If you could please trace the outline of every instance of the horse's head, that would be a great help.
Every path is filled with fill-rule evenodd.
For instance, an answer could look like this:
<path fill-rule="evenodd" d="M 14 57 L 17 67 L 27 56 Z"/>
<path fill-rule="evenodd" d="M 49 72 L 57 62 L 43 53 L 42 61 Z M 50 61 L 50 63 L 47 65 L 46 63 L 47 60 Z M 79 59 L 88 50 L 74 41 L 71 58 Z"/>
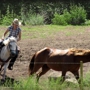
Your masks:
<path fill-rule="evenodd" d="M 17 53 L 17 45 L 15 41 L 11 41 L 9 44 L 10 54 L 11 52 L 11 57 L 14 57 Z"/>
<path fill-rule="evenodd" d="M 17 55 L 17 42 L 16 38 L 12 37 L 7 38 L 9 39 L 9 41 L 8 46 L 10 51 L 11 57 L 13 57 Z"/>

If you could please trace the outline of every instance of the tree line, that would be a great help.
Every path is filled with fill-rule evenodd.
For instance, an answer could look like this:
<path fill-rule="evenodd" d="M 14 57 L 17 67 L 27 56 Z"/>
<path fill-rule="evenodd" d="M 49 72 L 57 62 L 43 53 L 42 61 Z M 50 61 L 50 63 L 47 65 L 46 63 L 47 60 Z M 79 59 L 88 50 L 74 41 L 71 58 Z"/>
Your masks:
<path fill-rule="evenodd" d="M 0 18 L 1 18 L 7 15 L 7 10 L 9 14 L 13 14 L 11 15 L 14 19 L 15 16 L 17 16 L 21 19 L 25 21 L 27 19 L 24 17 L 31 17 L 32 14 L 35 15 L 37 14 L 38 16 L 38 14 L 43 15 L 44 19 L 44 23 L 49 24 L 51 23 L 51 19 L 54 17 L 54 13 L 57 12 L 59 14 L 63 14 L 63 12 L 66 8 L 68 10 L 70 9 L 70 5 L 81 5 L 86 11 L 87 15 L 87 19 L 90 19 L 90 1 L 88 0 L 83 1 L 85 0 L 44 0 L 46 1 L 42 0 L 27 0 L 29 1 L 23 0 L 1 0 L 0 3 Z M 8 8 L 9 6 L 9 10 Z"/>

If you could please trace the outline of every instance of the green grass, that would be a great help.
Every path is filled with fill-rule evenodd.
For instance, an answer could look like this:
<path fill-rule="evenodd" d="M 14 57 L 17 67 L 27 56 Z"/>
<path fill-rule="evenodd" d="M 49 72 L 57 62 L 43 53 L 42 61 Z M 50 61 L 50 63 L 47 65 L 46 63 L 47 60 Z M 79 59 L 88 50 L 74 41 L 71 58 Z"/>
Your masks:
<path fill-rule="evenodd" d="M 9 81 L 5 81 L 7 82 L 1 86 L 0 84 L 0 90 L 80 90 L 79 85 L 78 83 L 74 83 L 69 81 L 65 81 L 62 85 L 59 80 L 59 79 L 56 80 L 52 79 L 51 81 L 47 80 L 39 81 L 39 83 L 37 83 L 35 77 L 28 77 L 30 78 L 20 79 L 20 80 L 16 82 L 16 80 L 13 84 Z M 85 77 L 83 81 L 83 90 L 89 90 L 90 86 L 90 80 L 89 82 L 90 78 L 90 73 L 88 73 Z"/>
<path fill-rule="evenodd" d="M 23 33 L 22 37 L 23 39 L 26 38 L 24 39 L 29 38 L 33 38 L 31 39 L 36 38 L 45 38 L 49 36 L 52 36 L 57 33 L 64 30 L 65 29 L 67 28 L 62 26 L 48 25 L 44 25 L 42 26 L 34 26 L 22 27 L 23 29 Z"/>
<path fill-rule="evenodd" d="M 22 39 L 28 39 L 43 38 L 52 37 L 58 33 L 62 33 L 61 32 L 65 34 L 63 35 L 70 36 L 71 36 L 78 33 L 84 33 L 85 31 L 89 26 L 88 27 L 86 26 L 66 26 L 52 25 L 42 25 L 38 26 L 21 26 L 22 32 Z M 7 26 L 0 26 L 0 37 L 1 37 L 7 28 Z"/>
<path fill-rule="evenodd" d="M 66 83 L 65 83 L 61 85 L 58 81 L 59 80 L 56 81 L 52 80 L 51 82 L 45 81 L 44 81 L 40 83 L 36 83 L 36 80 L 33 78 L 28 78 L 24 80 L 22 79 L 21 81 L 20 79 L 18 83 L 16 82 L 15 81 L 12 85 L 10 81 L 6 81 L 6 83 L 0 87 L 0 90 L 4 90 L 5 88 L 9 89 L 20 90 L 53 90 L 51 89 L 56 90 L 63 90 L 68 87 L 70 85 L 70 82 L 69 85 Z M 76 88 L 75 86 L 77 86 L 75 84 L 71 84 L 72 85 Z"/>
<path fill-rule="evenodd" d="M 88 28 L 84 26 L 84 28 L 81 27 L 83 26 L 61 26 L 57 25 L 59 26 L 55 25 L 44 25 L 42 26 L 30 26 L 24 27 L 26 26 L 22 27 L 22 37 L 23 39 L 27 39 L 30 38 L 28 39 L 39 38 L 43 38 L 52 37 L 56 34 L 61 32 L 65 34 L 66 36 L 70 36 L 74 34 L 77 34 L 79 32 L 80 33 L 84 33 L 86 28 Z"/>

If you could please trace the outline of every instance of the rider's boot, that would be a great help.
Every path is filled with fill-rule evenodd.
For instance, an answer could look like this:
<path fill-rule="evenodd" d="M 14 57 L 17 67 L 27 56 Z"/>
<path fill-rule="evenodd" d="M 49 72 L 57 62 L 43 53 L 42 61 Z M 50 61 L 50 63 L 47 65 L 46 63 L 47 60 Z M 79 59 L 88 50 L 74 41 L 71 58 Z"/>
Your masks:
<path fill-rule="evenodd" d="M 13 70 L 13 66 L 18 56 L 19 52 L 19 49 L 17 52 L 17 55 L 11 59 L 8 67 L 9 70 Z"/>
<path fill-rule="evenodd" d="M 6 46 L 2 43 L 4 42 L 2 40 L 0 43 L 0 49 L 4 46 Z"/>

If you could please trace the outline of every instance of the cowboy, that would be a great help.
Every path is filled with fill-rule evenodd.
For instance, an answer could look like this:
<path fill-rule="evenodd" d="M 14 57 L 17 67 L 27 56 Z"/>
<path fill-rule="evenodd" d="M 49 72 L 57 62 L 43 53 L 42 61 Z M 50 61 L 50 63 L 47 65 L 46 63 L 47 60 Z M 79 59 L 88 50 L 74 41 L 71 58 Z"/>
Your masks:
<path fill-rule="evenodd" d="M 2 38 L 2 42 L 0 44 L 1 49 L 4 45 L 3 46 L 3 41 L 7 33 L 9 32 L 9 33 L 8 37 L 12 36 L 16 38 L 18 42 L 19 41 L 21 40 L 21 30 L 19 26 L 19 20 L 16 18 L 15 18 L 12 23 L 12 25 L 8 27 L 6 31 L 5 30 L 4 34 Z M 14 63 L 16 60 L 18 56 L 20 49 L 19 51 L 19 46 L 17 52 L 17 53 L 15 57 L 11 58 L 8 68 L 10 70 L 14 69 L 13 68 Z"/>

